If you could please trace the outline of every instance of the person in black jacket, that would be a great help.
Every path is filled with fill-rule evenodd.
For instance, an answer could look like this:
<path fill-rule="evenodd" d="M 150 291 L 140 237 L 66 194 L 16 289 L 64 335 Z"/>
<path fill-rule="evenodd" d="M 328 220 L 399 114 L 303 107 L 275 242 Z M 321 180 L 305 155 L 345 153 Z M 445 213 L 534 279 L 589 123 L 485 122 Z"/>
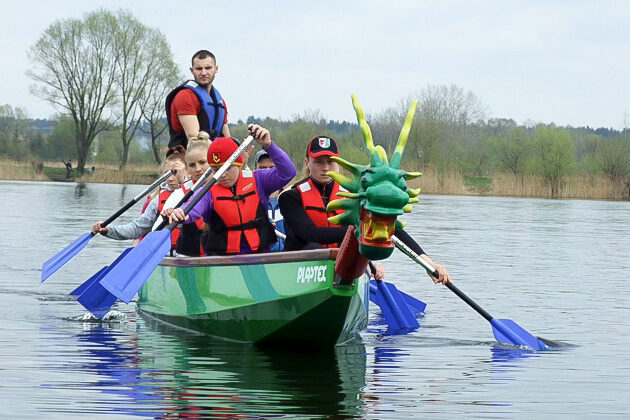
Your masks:
<path fill-rule="evenodd" d="M 279 207 L 284 218 L 287 237 L 284 251 L 338 247 L 345 236 L 347 227 L 329 224 L 327 218 L 336 213 L 326 211 L 326 206 L 332 199 L 341 198 L 336 195 L 343 188 L 325 173 L 329 171 L 338 172 L 339 168 L 330 156 L 339 156 L 336 143 L 332 138 L 325 136 L 316 136 L 309 141 L 304 162 L 304 177 L 290 188 L 281 193 L 279 197 Z M 444 283 L 452 281 L 445 267 L 432 261 L 420 246 L 403 229 L 397 228 L 394 234 L 422 258 L 435 267 L 439 274 L 439 278 L 432 277 L 433 281 Z"/>

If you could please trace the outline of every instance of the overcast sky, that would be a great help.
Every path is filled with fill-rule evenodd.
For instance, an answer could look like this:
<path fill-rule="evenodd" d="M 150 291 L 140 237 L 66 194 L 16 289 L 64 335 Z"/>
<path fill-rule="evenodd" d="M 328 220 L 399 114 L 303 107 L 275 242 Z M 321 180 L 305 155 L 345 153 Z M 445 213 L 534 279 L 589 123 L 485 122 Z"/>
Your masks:
<path fill-rule="evenodd" d="M 25 108 L 31 118 L 45 118 L 56 112 L 51 106 L 28 92 L 32 82 L 24 73 L 30 66 L 26 53 L 53 20 L 78 17 L 99 7 L 110 9 L 127 8 L 145 25 L 160 28 L 173 48 L 175 62 L 187 73 L 192 53 L 200 49 L 210 49 L 217 57 L 219 72 L 214 84 L 227 100 L 231 120 L 245 119 L 249 115 L 288 118 L 307 109 L 318 109 L 328 119 L 355 121 L 349 94 L 356 93 L 367 112 L 378 112 L 431 84 L 454 84 L 475 94 L 485 106 L 490 117 L 512 118 L 518 121 L 553 122 L 560 125 L 623 128 L 630 120 L 630 1 L 371 1 L 234 1 L 89 1 L 81 0 L 37 1 L 24 0 L 17 2 L 3 2 L 0 18 L 0 103 Z"/>

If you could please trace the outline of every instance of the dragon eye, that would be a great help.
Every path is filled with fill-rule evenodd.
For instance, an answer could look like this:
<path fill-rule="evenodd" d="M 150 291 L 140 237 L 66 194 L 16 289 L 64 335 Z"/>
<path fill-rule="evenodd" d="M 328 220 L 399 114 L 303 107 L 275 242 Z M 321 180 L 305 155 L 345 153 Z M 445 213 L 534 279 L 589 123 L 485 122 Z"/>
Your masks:
<path fill-rule="evenodd" d="M 367 183 L 367 179 L 364 177 L 361 178 L 361 183 L 363 184 Z"/>

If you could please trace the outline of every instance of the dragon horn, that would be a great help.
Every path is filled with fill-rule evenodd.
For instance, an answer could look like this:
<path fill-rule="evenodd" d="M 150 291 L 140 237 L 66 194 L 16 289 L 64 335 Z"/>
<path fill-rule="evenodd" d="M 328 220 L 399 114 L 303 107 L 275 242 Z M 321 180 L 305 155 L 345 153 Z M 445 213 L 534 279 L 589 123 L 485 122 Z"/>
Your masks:
<path fill-rule="evenodd" d="M 415 197 L 420 194 L 421 190 L 421 188 L 414 189 L 408 188 L 407 187 L 406 191 L 410 198 L 411 196 L 411 198 Z"/>
<path fill-rule="evenodd" d="M 352 209 L 355 205 L 356 204 L 352 201 L 354 200 L 342 199 L 336 199 L 331 201 L 327 204 L 326 209 L 327 211 L 340 210 L 347 210 Z"/>
<path fill-rule="evenodd" d="M 386 165 L 388 162 L 387 154 L 385 150 L 381 145 L 377 145 L 375 149 L 384 165 Z"/>
<path fill-rule="evenodd" d="M 422 173 L 420 172 L 405 172 L 404 175 L 405 180 L 409 180 L 422 176 Z"/>
<path fill-rule="evenodd" d="M 359 103 L 357 98 L 355 94 L 352 94 L 351 96 L 354 109 L 357 116 L 357 119 L 362 131 L 365 145 L 368 150 L 368 155 L 370 159 L 372 167 L 381 166 L 382 162 L 378 153 L 376 152 L 372 136 L 371 130 L 365 119 L 365 115 L 364 111 L 362 107 Z"/>
<path fill-rule="evenodd" d="M 330 224 L 338 225 L 342 225 L 344 223 L 345 215 L 346 214 L 340 214 L 338 215 L 332 216 L 327 219 Z"/>
<path fill-rule="evenodd" d="M 355 184 L 357 180 L 349 178 L 342 174 L 338 172 L 334 172 L 330 171 L 326 173 L 326 174 L 336 181 L 338 183 L 343 187 L 351 191 L 356 191 L 357 189 Z"/>
<path fill-rule="evenodd" d="M 364 167 L 361 165 L 354 164 L 340 157 L 336 156 L 331 156 L 331 160 L 332 160 L 337 163 L 345 169 L 352 173 L 352 174 L 356 176 L 360 174 L 362 171 Z"/>
<path fill-rule="evenodd" d="M 415 98 L 411 103 L 410 107 L 401 130 L 399 138 L 393 155 L 389 166 L 394 169 L 399 169 L 402 158 L 403 153 L 407 142 L 410 130 L 412 125 L 416 107 L 417 103 Z"/>

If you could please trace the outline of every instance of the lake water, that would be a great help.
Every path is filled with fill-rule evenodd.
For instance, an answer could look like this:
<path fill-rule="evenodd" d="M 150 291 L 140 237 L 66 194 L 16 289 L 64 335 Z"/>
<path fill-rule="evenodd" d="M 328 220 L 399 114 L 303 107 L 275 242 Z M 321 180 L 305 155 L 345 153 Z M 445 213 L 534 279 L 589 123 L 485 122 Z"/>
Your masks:
<path fill-rule="evenodd" d="M 249 346 L 213 342 L 145 321 L 136 313 L 134 305 L 116 304 L 114 316 L 106 322 L 93 322 L 67 293 L 117 256 L 129 243 L 99 237 L 44 283 L 40 283 L 41 263 L 86 231 L 95 220 L 103 220 L 138 193 L 143 186 L 55 183 L 0 182 L 4 194 L 0 232 L 4 243 L 0 266 L 0 399 L 3 417 L 83 418 L 94 415 L 141 418 L 228 416 L 257 417 L 291 417 L 346 416 L 376 418 L 534 418 L 627 417 L 630 413 L 630 202 L 620 202 L 440 196 L 425 196 L 406 219 L 409 231 L 435 261 L 445 264 L 457 285 L 493 316 L 511 319 L 535 335 L 568 344 L 556 351 L 535 352 L 497 346 L 490 324 L 442 285 L 434 285 L 419 267 L 397 252 L 384 263 L 389 281 L 428 304 L 419 329 L 407 335 L 385 336 L 376 308 L 371 309 L 374 320 L 360 341 L 323 353 L 308 353 L 297 347 L 265 352 Z M 139 213 L 139 204 L 120 219 L 127 222 Z"/>

